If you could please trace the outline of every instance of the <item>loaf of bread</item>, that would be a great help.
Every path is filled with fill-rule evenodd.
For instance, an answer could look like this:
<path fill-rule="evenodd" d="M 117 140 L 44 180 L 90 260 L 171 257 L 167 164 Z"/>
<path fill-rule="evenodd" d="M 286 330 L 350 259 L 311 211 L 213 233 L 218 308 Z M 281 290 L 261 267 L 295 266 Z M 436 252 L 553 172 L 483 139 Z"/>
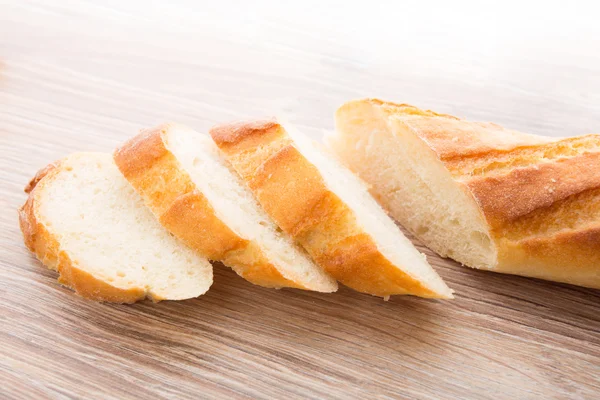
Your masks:
<path fill-rule="evenodd" d="M 337 282 L 312 261 L 303 249 L 297 246 L 288 235 L 280 231 L 260 207 L 251 192 L 232 169 L 210 137 L 181 125 L 167 124 L 143 131 L 115 151 L 114 159 L 121 172 L 144 199 L 146 204 L 165 228 L 192 248 L 212 260 L 220 261 L 234 269 L 238 274 L 254 284 L 269 287 L 290 287 L 325 292 L 337 291 Z"/>
<path fill-rule="evenodd" d="M 371 185 L 371 192 L 393 216 L 429 247 L 444 257 L 449 257 L 471 267 L 568 283 L 600 289 L 600 135 L 555 139 L 515 132 L 491 123 L 472 122 L 404 105 L 368 99 L 346 103 L 336 112 L 336 131 L 327 138 L 328 145 L 354 172 Z"/>
<path fill-rule="evenodd" d="M 109 154 L 95 153 L 77 153 L 47 167 L 38 173 L 26 189 L 29 194 L 27 201 L 19 211 L 21 229 L 27 246 L 44 264 L 60 274 L 59 282 L 74 289 L 79 295 L 92 300 L 122 303 L 130 303 L 149 297 L 154 301 L 187 299 L 199 296 L 206 292 L 212 283 L 212 267 L 209 262 L 171 236 L 155 219 L 142 200 L 120 173 Z"/>
<path fill-rule="evenodd" d="M 297 240 L 324 269 L 342 283 L 358 291 L 384 297 L 396 294 L 408 294 L 436 298 L 451 298 L 452 292 L 427 262 L 424 255 L 417 250 L 371 196 L 361 181 L 313 142 L 289 126 L 284 127 L 274 120 L 261 120 L 221 125 L 213 128 L 210 132 L 214 140 L 253 192 L 264 209 L 283 230 Z"/>

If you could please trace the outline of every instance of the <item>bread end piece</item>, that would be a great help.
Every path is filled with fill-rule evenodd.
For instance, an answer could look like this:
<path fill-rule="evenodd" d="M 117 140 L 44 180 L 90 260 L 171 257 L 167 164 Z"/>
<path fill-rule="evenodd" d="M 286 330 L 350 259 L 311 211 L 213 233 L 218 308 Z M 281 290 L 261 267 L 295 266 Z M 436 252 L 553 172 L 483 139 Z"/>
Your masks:
<path fill-rule="evenodd" d="M 372 99 L 349 101 L 336 111 L 336 131 L 327 137 L 328 146 L 355 172 L 370 184 L 372 192 L 397 220 L 429 247 L 443 257 L 449 257 L 471 267 L 556 281 L 596 288 L 600 287 L 600 210 L 598 203 L 600 196 L 600 135 L 589 135 L 567 138 L 552 138 L 513 131 L 492 123 L 469 121 L 408 106 Z"/>

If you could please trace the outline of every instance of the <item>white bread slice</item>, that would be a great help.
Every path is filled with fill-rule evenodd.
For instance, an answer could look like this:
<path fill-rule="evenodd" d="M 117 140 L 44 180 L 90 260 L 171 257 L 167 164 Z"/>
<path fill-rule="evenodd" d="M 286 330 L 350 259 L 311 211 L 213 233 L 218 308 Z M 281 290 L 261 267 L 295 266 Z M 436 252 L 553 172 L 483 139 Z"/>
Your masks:
<path fill-rule="evenodd" d="M 156 220 L 144 204 L 142 199 L 122 176 L 108 153 L 75 153 L 39 172 L 26 189 L 29 194 L 28 200 L 20 210 L 20 223 L 26 245 L 48 267 L 59 272 L 59 282 L 74 289 L 81 296 L 92 300 L 121 303 L 131 303 L 148 297 L 154 301 L 188 299 L 204 294 L 212 283 L 212 267 L 209 262 L 171 236 Z"/>
<path fill-rule="evenodd" d="M 337 282 L 312 261 L 305 251 L 275 225 L 261 208 L 251 192 L 240 179 L 208 135 L 202 134 L 182 125 L 166 124 L 142 132 L 115 151 L 114 159 L 123 174 L 144 198 L 148 206 L 167 229 L 191 247 L 210 259 L 223 262 L 252 283 L 268 287 L 288 287 L 325 292 L 337 291 Z"/>
<path fill-rule="evenodd" d="M 313 142 L 287 125 L 285 130 L 275 119 L 228 124 L 215 127 L 209 133 L 253 191 L 261 204 L 282 229 L 294 237 L 323 268 L 344 284 L 358 291 L 384 297 L 395 294 L 411 294 L 425 297 L 442 298 L 452 298 L 452 292 L 427 262 L 425 256 L 418 251 L 370 195 L 362 182 Z"/>
<path fill-rule="evenodd" d="M 336 113 L 336 131 L 325 140 L 329 146 L 351 169 L 372 186 L 371 191 L 392 216 L 438 254 L 472 267 L 569 283 L 600 289 L 600 156 L 600 135 L 588 135 L 571 138 L 551 138 L 511 131 L 495 124 L 468 121 L 402 104 L 396 104 L 375 99 L 346 102 Z"/>

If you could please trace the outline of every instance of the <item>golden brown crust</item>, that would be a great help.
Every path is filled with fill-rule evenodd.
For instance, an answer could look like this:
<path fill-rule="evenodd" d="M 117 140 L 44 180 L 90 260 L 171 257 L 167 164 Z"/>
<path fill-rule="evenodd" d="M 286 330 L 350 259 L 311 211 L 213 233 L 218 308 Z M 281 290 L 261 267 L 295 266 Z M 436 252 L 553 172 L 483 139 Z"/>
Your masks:
<path fill-rule="evenodd" d="M 217 126 L 212 128 L 213 135 L 219 138 L 220 148 L 227 148 L 234 145 L 238 150 L 249 149 L 263 141 L 266 142 L 272 141 L 266 137 L 272 134 L 278 134 L 280 131 L 280 126 L 274 118 L 259 120 L 248 122 L 241 122 L 233 123 L 222 126 Z"/>
<path fill-rule="evenodd" d="M 468 157 L 481 157 L 490 152 L 509 151 L 519 147 L 539 145 L 551 140 L 506 129 L 494 123 L 471 122 L 458 119 L 438 118 L 427 118 L 410 116 L 402 118 L 412 130 L 437 153 L 440 159 L 447 162 Z"/>
<path fill-rule="evenodd" d="M 474 154 L 470 156 L 458 156 L 444 160 L 445 165 L 454 177 L 458 179 L 464 179 L 468 177 L 499 175 L 519 167 L 525 167 L 560 158 L 573 157 L 594 149 L 600 147 L 600 137 L 596 135 L 584 135 L 578 137 L 568 138 L 541 144 L 516 147 L 509 150 L 489 150 L 483 153 Z"/>
<path fill-rule="evenodd" d="M 66 252 L 61 250 L 59 241 L 55 235 L 50 232 L 38 216 L 38 194 L 43 190 L 45 185 L 62 169 L 61 161 L 50 165 L 39 171 L 35 177 L 25 189 L 29 195 L 27 201 L 19 210 L 19 220 L 25 243 L 29 250 L 33 252 L 39 260 L 49 268 L 60 273 L 58 281 L 62 284 L 75 290 L 76 293 L 85 298 L 93 300 L 120 303 L 131 303 L 146 298 L 146 288 L 119 288 L 97 278 L 79 268 L 68 256 Z"/>
<path fill-rule="evenodd" d="M 291 145 L 287 145 L 263 161 L 258 168 L 254 168 L 253 175 L 245 177 L 251 189 L 258 194 L 259 201 L 266 196 L 267 199 L 275 193 L 278 201 L 261 203 L 268 214 L 277 214 L 276 222 L 284 231 L 296 236 L 300 233 L 311 228 L 318 220 L 311 218 L 313 211 L 319 204 L 324 196 L 329 192 L 325 190 L 324 184 L 317 169 L 312 165 L 307 163 L 302 155 Z M 285 168 L 280 167 L 285 164 Z"/>
<path fill-rule="evenodd" d="M 409 276 L 383 256 L 370 236 L 359 226 L 351 209 L 334 193 L 329 190 L 318 169 L 303 156 L 296 148 L 282 126 L 270 120 L 220 125 L 210 130 L 210 134 L 254 192 L 262 206 L 284 231 L 294 237 L 323 268 L 344 284 L 359 291 L 379 296 L 398 294 L 412 294 L 424 297 L 447 297 L 433 291 L 423 283 Z"/>
<path fill-rule="evenodd" d="M 495 228 L 529 214 L 537 210 L 549 207 L 557 202 L 584 191 L 600 187 L 600 158 L 600 153 L 587 153 L 578 157 L 561 159 L 551 162 L 537 164 L 529 168 L 517 168 L 498 176 L 470 178 L 466 183 L 479 203 L 491 226 Z"/>
<path fill-rule="evenodd" d="M 579 228 L 577 230 L 567 229 L 551 235 L 527 238 L 519 241 L 511 241 L 500 238 L 497 239 L 499 250 L 499 263 L 496 267 L 495 271 L 534 277 L 568 283 L 591 288 L 600 288 L 600 223 L 591 226 Z"/>
<path fill-rule="evenodd" d="M 536 277 L 591 287 L 600 288 L 600 241 L 597 203 L 600 193 L 600 135 L 587 135 L 574 138 L 556 139 L 510 131 L 495 124 L 465 121 L 457 118 L 416 111 L 412 107 L 408 113 L 406 107 L 371 99 L 363 100 L 378 107 L 387 118 L 391 118 L 416 135 L 434 151 L 439 159 L 451 173 L 458 184 L 467 188 L 482 211 L 498 251 L 496 271 Z"/>
<path fill-rule="evenodd" d="M 164 145 L 162 134 L 171 128 L 165 124 L 152 129 L 143 130 L 137 135 L 115 150 L 113 158 L 120 171 L 135 189 L 142 194 L 145 202 L 155 214 L 159 217 L 168 210 L 171 205 L 181 193 L 189 193 L 193 191 L 195 186 L 186 173 L 180 173 L 181 168 L 175 158 Z"/>
<path fill-rule="evenodd" d="M 171 152 L 166 148 L 164 136 L 172 126 L 166 124 L 142 132 L 115 151 L 114 156 L 115 163 L 126 178 L 142 196 L 149 207 L 157 217 L 163 226 L 189 246 L 211 260 L 220 261 L 229 266 L 247 280 L 255 284 L 267 287 L 288 287 L 312 290 L 301 283 L 286 279 L 268 259 L 258 244 L 240 237 L 219 218 L 205 196 L 199 192 L 189 176 Z M 243 139 L 243 134 L 236 137 Z M 231 140 L 237 139 L 232 135 Z"/>
<path fill-rule="evenodd" d="M 512 241 L 518 241 L 526 238 L 552 236 L 560 232 L 569 229 L 579 229 L 579 227 L 587 227 L 591 221 L 600 221 L 600 188 L 588 190 L 556 202 L 549 206 L 544 208 L 538 209 L 513 221 L 509 224 L 504 224 L 497 229 L 497 235 Z M 560 221 L 559 225 L 556 221 Z"/>
<path fill-rule="evenodd" d="M 235 168 L 242 177 L 253 175 L 255 168 L 290 142 L 286 137 L 286 133 L 274 119 L 266 119 L 264 120 L 252 121 L 248 123 L 242 122 L 234 123 L 220 126 L 216 126 L 211 129 L 211 135 L 221 149 L 227 153 L 232 164 L 235 164 Z"/>
<path fill-rule="evenodd" d="M 474 156 L 479 157 L 489 152 L 508 151 L 519 147 L 535 145 L 551 142 L 556 140 L 535 135 L 531 135 L 506 129 L 494 123 L 466 121 L 450 115 L 437 113 L 429 110 L 422 110 L 410 105 L 387 102 L 377 99 L 365 99 L 347 103 L 342 107 L 350 107 L 355 103 L 366 102 L 378 107 L 386 115 L 403 121 L 425 142 L 438 154 L 439 158 L 445 162 L 458 158 L 462 158 Z"/>

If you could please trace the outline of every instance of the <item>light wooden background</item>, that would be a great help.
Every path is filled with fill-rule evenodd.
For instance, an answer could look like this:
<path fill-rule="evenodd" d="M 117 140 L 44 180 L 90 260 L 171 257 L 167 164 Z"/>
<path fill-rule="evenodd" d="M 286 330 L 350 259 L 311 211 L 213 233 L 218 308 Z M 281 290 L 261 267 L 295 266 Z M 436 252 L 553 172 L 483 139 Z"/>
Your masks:
<path fill-rule="evenodd" d="M 600 30 L 593 2 L 386 2 L 293 2 L 98 1 L 0 1 L 0 398 L 290 398 L 390 398 L 459 399 L 600 398 L 600 291 L 470 270 L 423 251 L 457 295 L 456 301 L 432 301 L 398 296 L 388 302 L 344 289 L 331 296 L 291 290 L 274 291 L 250 285 L 225 268 L 216 268 L 215 284 L 208 294 L 195 300 L 126 306 L 96 304 L 79 298 L 55 282 L 56 274 L 45 269 L 25 250 L 18 228 L 16 208 L 25 200 L 22 188 L 38 169 L 74 150 L 110 150 L 143 127 L 176 120 L 203 131 L 215 123 L 250 116 L 283 115 L 316 136 L 333 127 L 333 111 L 343 102 L 356 97 L 377 96 L 474 119 L 489 120 L 526 132 L 566 136 L 600 131 Z"/>

